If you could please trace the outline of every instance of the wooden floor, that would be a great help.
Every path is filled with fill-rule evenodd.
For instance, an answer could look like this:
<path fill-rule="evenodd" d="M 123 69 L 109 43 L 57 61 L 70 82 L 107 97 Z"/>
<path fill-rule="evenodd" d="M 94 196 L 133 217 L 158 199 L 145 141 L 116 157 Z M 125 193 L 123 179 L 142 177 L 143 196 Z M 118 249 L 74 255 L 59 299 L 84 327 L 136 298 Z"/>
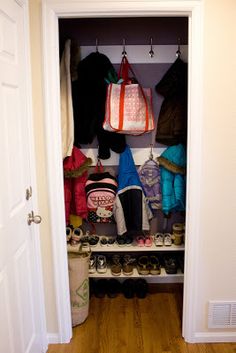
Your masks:
<path fill-rule="evenodd" d="M 150 289 L 154 292 L 150 294 L 144 299 L 127 299 L 121 294 L 117 297 L 113 299 L 107 298 L 99 299 L 92 296 L 90 303 L 90 311 L 89 316 L 85 323 L 73 329 L 73 338 L 69 344 L 53 345 L 49 345 L 48 353 L 236 353 L 236 344 L 189 344 L 185 343 L 181 335 L 182 290 L 179 285 L 171 288 L 167 287 L 163 289 L 163 284 L 160 288 Z"/>

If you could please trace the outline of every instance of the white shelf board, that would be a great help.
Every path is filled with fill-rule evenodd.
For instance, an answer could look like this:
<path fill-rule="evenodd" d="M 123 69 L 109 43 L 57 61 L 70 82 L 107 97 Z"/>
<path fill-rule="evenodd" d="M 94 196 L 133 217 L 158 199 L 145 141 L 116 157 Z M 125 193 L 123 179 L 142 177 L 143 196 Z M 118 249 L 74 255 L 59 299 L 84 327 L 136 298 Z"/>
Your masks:
<path fill-rule="evenodd" d="M 161 246 L 163 247 L 158 246 L 158 247 L 153 244 L 151 247 L 143 246 L 141 247 L 136 245 L 135 243 L 130 246 L 119 246 L 119 245 L 115 243 L 113 245 L 107 246 L 109 245 L 103 246 L 98 243 L 95 247 L 91 247 L 91 251 L 95 253 L 96 252 L 147 252 L 166 251 L 183 251 L 184 249 L 184 244 L 178 245 L 178 246 L 173 244 L 170 246 Z"/>
<path fill-rule="evenodd" d="M 119 246 L 119 245 L 115 243 L 111 245 L 107 245 L 103 246 L 99 243 L 95 246 L 90 248 L 93 253 L 116 252 L 138 252 L 136 253 L 143 252 L 158 252 L 169 251 L 167 252 L 174 251 L 184 251 L 184 244 L 178 245 L 178 246 L 173 244 L 170 246 L 161 246 L 163 247 L 158 246 L 157 248 L 153 243 L 151 247 L 143 246 L 142 247 L 138 246 L 134 243 L 130 246 Z M 71 252 L 78 252 L 79 250 L 80 244 L 79 244 L 75 246 L 67 245 L 67 250 Z"/>
<path fill-rule="evenodd" d="M 147 160 L 148 160 L 150 153 L 150 147 L 146 148 L 131 148 L 132 155 L 136 166 L 141 165 Z M 92 166 L 95 166 L 97 162 L 97 156 L 98 152 L 97 148 L 84 148 L 85 147 L 81 148 L 81 150 L 86 156 L 92 159 Z M 105 160 L 102 160 L 102 164 L 105 166 L 112 166 L 119 165 L 119 158 L 120 154 L 111 151 L 111 155 L 109 159 Z M 154 157 L 154 159 L 159 156 L 165 151 L 166 147 L 157 147 L 152 150 Z"/>
<path fill-rule="evenodd" d="M 134 268 L 133 275 L 129 276 L 125 275 L 122 272 L 121 275 L 117 276 L 112 275 L 111 272 L 110 268 L 108 268 L 106 273 L 101 274 L 101 273 L 96 272 L 92 274 L 89 274 L 89 277 L 92 278 L 96 279 L 100 279 L 105 278 L 103 279 L 109 278 L 122 279 L 122 280 L 130 278 L 136 279 L 134 278 L 143 278 L 149 283 L 183 283 L 184 279 L 184 275 L 179 268 L 177 274 L 167 274 L 164 268 L 161 268 L 161 274 L 159 275 L 150 275 L 152 274 L 146 275 L 140 275 L 137 270 L 138 269 Z"/>

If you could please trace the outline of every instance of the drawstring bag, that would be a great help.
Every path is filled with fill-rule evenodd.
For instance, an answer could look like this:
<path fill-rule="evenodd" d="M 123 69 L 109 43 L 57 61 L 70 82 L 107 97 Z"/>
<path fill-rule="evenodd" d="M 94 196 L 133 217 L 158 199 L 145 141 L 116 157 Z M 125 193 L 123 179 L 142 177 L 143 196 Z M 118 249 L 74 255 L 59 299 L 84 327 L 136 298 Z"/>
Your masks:
<path fill-rule="evenodd" d="M 68 259 L 69 279 L 70 293 L 71 311 L 72 325 L 73 327 L 80 324 L 84 322 L 88 316 L 89 310 L 89 264 L 90 252 L 83 252 L 81 246 L 78 252 L 68 252 Z"/>
<path fill-rule="evenodd" d="M 144 162 L 144 163 L 138 170 L 139 177 L 143 187 L 144 192 L 146 196 L 147 201 L 152 210 L 161 209 L 162 205 L 161 201 L 162 199 L 161 193 L 160 178 L 160 169 L 158 163 L 152 159 L 148 159 L 148 160 Z"/>
<path fill-rule="evenodd" d="M 114 201 L 116 196 L 117 188 L 117 181 L 115 177 L 108 172 L 104 172 L 104 168 L 99 160 L 95 169 L 95 173 L 90 174 L 86 182 L 85 187 L 87 203 L 88 213 L 88 221 L 92 223 L 114 223 L 113 209 Z"/>
<path fill-rule="evenodd" d="M 135 78 L 131 79 L 128 77 L 129 71 L 134 75 L 133 71 L 126 56 L 123 56 L 120 68 L 119 77 L 122 81 L 120 84 L 110 83 L 107 89 L 105 117 L 103 125 L 104 130 L 117 132 L 123 134 L 139 135 L 154 130 L 154 123 L 151 90 L 150 88 L 142 88 Z"/>

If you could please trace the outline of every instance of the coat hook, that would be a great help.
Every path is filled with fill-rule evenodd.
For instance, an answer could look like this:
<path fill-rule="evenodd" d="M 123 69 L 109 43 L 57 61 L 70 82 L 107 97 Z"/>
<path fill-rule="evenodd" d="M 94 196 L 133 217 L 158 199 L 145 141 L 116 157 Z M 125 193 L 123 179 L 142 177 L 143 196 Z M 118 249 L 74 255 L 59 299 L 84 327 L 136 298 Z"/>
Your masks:
<path fill-rule="evenodd" d="M 98 52 L 98 39 L 96 37 L 96 52 Z"/>
<path fill-rule="evenodd" d="M 153 45 L 152 44 L 153 40 L 151 36 L 150 41 L 150 47 L 149 56 L 152 58 L 154 56 Z"/>
<path fill-rule="evenodd" d="M 180 38 L 178 38 L 178 48 L 176 52 L 176 57 L 179 58 L 180 58 L 181 54 L 180 47 Z"/>
<path fill-rule="evenodd" d="M 150 147 L 150 152 L 149 159 L 152 160 L 153 160 L 153 145 L 151 142 Z"/>
<path fill-rule="evenodd" d="M 126 44 L 126 40 L 124 38 L 123 41 L 123 47 L 122 56 L 127 56 L 127 53 L 125 48 Z"/>

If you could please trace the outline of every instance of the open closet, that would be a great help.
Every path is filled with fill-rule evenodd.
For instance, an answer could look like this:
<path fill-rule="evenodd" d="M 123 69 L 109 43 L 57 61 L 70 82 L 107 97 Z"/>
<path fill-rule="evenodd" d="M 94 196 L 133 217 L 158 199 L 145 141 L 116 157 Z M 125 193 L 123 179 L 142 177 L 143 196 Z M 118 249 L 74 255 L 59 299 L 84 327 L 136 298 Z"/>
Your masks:
<path fill-rule="evenodd" d="M 158 93 L 157 85 L 177 60 L 188 63 L 188 17 L 127 17 L 125 18 L 85 18 L 59 19 L 59 37 L 60 59 L 65 48 L 65 44 L 68 39 L 79 48 L 79 62 L 87 57 L 92 53 L 102 53 L 108 57 L 117 73 L 123 56 L 127 56 L 140 85 L 151 88 L 154 118 L 154 131 L 136 136 L 126 135 L 126 142 L 131 151 L 137 171 L 148 161 L 155 161 L 160 169 L 158 158 L 171 146 L 173 147 L 183 142 L 185 149 L 187 140 L 183 141 L 177 138 L 175 142 L 160 143 L 158 137 L 158 121 L 165 97 Z M 185 207 L 174 209 L 164 213 L 161 206 L 151 211 L 154 211 L 150 221 L 150 230 L 136 234 L 132 233 L 130 244 L 120 244 L 116 222 L 110 223 L 95 222 L 92 231 L 89 223 L 83 222 L 80 227 L 86 233 L 96 235 L 95 246 L 90 246 L 95 260 L 102 256 L 106 263 L 106 271 L 99 271 L 96 267 L 90 274 L 90 279 L 94 280 L 95 285 L 101 279 L 118 278 L 120 282 L 124 282 L 127 278 L 137 279 L 144 278 L 147 283 L 183 283 L 184 279 L 185 223 Z M 128 274 L 121 271 L 117 276 L 111 270 L 110 266 L 113 255 L 118 255 L 122 260 L 127 254 L 134 260 L 133 272 Z M 91 159 L 92 163 L 89 169 L 89 174 L 94 172 L 94 168 L 98 162 L 98 140 L 96 136 L 90 144 L 76 144 L 85 156 Z M 120 154 L 109 150 L 109 156 L 99 158 L 104 168 L 117 178 Z M 149 266 L 152 257 L 160 266 L 160 271 L 142 271 L 142 261 L 147 262 Z M 183 135 L 188 130 L 186 126 Z M 152 240 L 148 244 L 147 239 Z"/>

